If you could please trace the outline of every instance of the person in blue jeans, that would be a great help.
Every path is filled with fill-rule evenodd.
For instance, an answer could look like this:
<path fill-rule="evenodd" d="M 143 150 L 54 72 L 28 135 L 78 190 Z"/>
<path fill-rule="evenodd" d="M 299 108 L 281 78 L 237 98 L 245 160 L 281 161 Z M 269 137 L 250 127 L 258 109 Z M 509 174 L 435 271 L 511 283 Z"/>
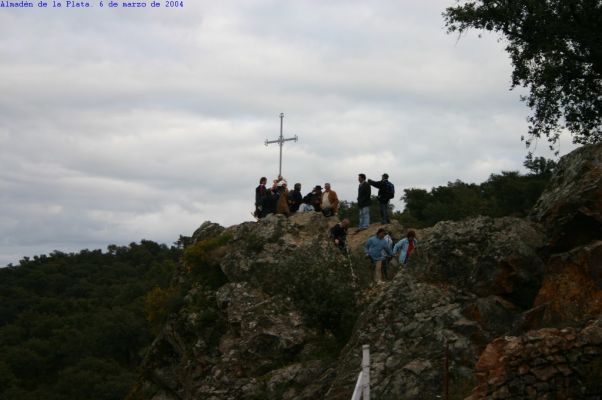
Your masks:
<path fill-rule="evenodd" d="M 393 253 L 389 244 L 385 238 L 386 231 L 381 227 L 377 232 L 377 233 L 369 238 L 365 244 L 364 248 L 366 256 L 370 258 L 374 264 L 375 268 L 374 280 L 378 284 L 383 283 L 381 270 L 383 260 L 388 256 L 392 256 Z"/>
<path fill-rule="evenodd" d="M 370 184 L 366 180 L 366 175 L 361 172 L 358 176 L 359 185 L 358 188 L 358 195 L 357 202 L 358 200 L 359 218 L 358 231 L 367 229 L 370 223 L 370 216 L 371 194 L 371 188 Z"/>
<path fill-rule="evenodd" d="M 387 173 L 383 173 L 381 181 L 374 181 L 368 178 L 368 183 L 378 189 L 378 194 L 377 196 L 379 204 L 381 220 L 381 224 L 385 225 L 390 223 L 389 212 L 389 202 L 394 196 L 394 187 L 388 180 L 389 176 Z"/>

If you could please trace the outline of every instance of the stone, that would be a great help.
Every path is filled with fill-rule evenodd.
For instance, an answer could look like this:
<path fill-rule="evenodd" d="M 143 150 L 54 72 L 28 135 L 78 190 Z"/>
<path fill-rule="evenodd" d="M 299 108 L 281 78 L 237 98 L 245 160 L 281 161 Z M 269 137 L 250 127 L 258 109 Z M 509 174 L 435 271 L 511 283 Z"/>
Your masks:
<path fill-rule="evenodd" d="M 423 231 L 418 254 L 410 263 L 410 267 L 414 266 L 417 276 L 422 280 L 453 285 L 481 297 L 496 295 L 521 308 L 530 308 L 540 285 L 544 264 L 537 251 L 545 245 L 545 235 L 539 227 L 524 220 L 510 217 L 495 219 L 487 217 L 477 217 L 457 222 L 445 221 Z"/>
<path fill-rule="evenodd" d="M 544 366 L 532 369 L 531 371 L 539 380 L 544 381 L 549 381 L 552 377 L 558 373 L 558 371 L 556 368 L 552 366 L 548 365 Z"/>
<path fill-rule="evenodd" d="M 549 235 L 549 245 L 556 251 L 566 251 L 578 246 L 584 245 L 594 240 L 602 240 L 602 143 L 583 146 L 561 158 L 549 183 L 534 207 L 531 215 L 534 220 L 543 224 Z"/>
<path fill-rule="evenodd" d="M 577 322 L 594 318 L 602 313 L 602 241 L 597 241 L 585 246 L 578 247 L 567 253 L 558 254 L 551 257 L 545 268 L 549 272 L 545 274 L 542 285 L 534 301 L 534 307 L 542 306 L 541 311 L 537 317 L 532 319 L 528 325 L 529 328 L 533 329 L 569 321 Z"/>

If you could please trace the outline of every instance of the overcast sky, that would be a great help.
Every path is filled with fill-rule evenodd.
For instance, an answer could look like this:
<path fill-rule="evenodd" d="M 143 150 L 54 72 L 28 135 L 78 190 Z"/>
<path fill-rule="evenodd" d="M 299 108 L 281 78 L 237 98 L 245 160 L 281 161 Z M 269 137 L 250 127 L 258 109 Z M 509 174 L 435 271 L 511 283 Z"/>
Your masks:
<path fill-rule="evenodd" d="M 184 9 L 0 9 L 0 266 L 31 256 L 56 250 L 105 249 L 110 244 L 124 245 L 144 238 L 171 245 L 180 234 L 189 235 L 206 219 L 228 226 L 251 219 L 255 187 L 260 176 L 275 177 L 278 171 L 278 146 L 264 146 L 264 141 L 279 136 L 279 113 L 284 112 L 284 135 L 299 135 L 299 142 L 284 145 L 283 175 L 291 183 L 302 182 L 304 194 L 315 185 L 330 182 L 341 199 L 356 200 L 359 171 L 377 180 L 386 171 L 400 196 L 407 187 L 428 188 L 458 179 L 479 183 L 496 171 L 521 169 L 526 151 L 519 137 L 526 132 L 528 109 L 519 100 L 519 91 L 509 91 L 511 67 L 502 43 L 491 35 L 479 39 L 476 31 L 459 38 L 445 33 L 441 14 L 454 0 L 306 1 L 233 0 L 229 1 L 185 0 Z M 560 146 L 561 155 L 573 149 L 565 137 Z M 541 142 L 535 154 L 550 156 Z"/>

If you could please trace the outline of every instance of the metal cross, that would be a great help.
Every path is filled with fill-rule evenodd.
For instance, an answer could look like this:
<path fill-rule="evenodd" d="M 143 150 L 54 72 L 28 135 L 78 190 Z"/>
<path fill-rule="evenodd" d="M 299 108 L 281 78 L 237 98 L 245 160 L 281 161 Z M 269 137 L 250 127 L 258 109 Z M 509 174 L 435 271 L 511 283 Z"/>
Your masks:
<path fill-rule="evenodd" d="M 283 121 L 284 115 L 282 112 L 280 115 L 280 136 L 278 139 L 269 141 L 267 139 L 265 142 L 265 146 L 268 146 L 269 144 L 278 143 L 280 147 L 279 169 L 279 173 L 278 176 L 282 176 L 282 150 L 284 142 L 289 141 L 295 141 L 295 143 L 298 139 L 297 135 L 293 136 L 295 137 L 285 139 L 283 136 Z"/>

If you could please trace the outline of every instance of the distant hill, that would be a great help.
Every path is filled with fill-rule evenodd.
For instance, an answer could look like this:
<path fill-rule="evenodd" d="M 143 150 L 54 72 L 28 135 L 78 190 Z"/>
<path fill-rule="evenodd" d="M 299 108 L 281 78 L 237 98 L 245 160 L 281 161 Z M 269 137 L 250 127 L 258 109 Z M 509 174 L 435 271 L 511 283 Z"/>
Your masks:
<path fill-rule="evenodd" d="M 145 311 L 145 298 L 155 287 L 168 287 L 182 251 L 149 241 L 124 247 L 110 246 L 107 252 L 84 250 L 73 255 L 59 252 L 23 260 L 16 266 L 0 269 L 0 398 L 16 400 L 42 399 L 49 400 L 108 400 L 123 399 L 136 380 L 136 369 L 154 336 Z"/>

